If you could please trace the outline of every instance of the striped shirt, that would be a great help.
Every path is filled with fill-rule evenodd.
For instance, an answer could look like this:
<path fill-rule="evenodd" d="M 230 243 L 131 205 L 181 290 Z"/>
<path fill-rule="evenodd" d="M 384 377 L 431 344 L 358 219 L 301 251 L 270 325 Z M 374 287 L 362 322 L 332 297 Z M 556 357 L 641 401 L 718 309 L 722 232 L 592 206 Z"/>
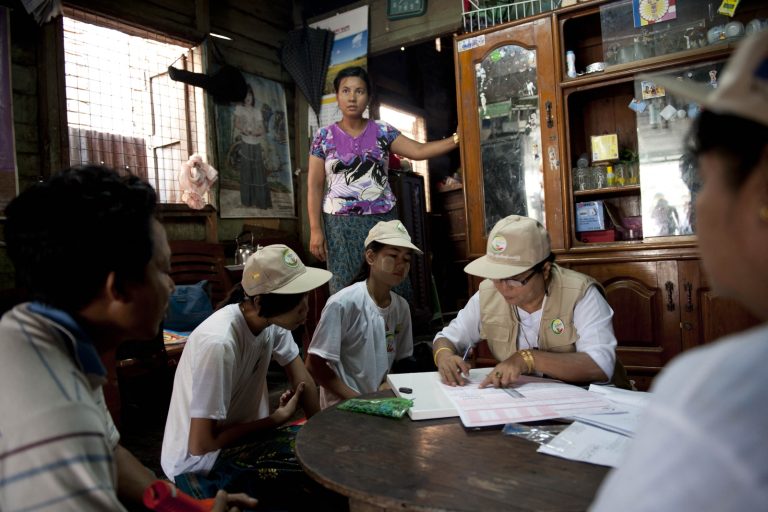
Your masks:
<path fill-rule="evenodd" d="M 74 321 L 65 313 L 32 303 L 17 306 L 4 315 L 0 321 L 0 412 L 0 511 L 125 511 L 116 496 L 117 471 L 114 455 L 119 436 L 106 407 L 101 387 L 104 381 L 104 370 L 94 348 Z"/>

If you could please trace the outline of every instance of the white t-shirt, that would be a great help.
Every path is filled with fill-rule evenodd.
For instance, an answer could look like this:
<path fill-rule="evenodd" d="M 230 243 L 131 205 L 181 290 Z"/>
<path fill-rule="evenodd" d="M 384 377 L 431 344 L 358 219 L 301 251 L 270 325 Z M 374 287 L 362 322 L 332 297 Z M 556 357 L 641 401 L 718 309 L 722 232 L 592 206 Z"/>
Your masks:
<path fill-rule="evenodd" d="M 688 351 L 677 358 L 657 377 L 652 388 L 652 398 L 641 425 L 620 467 L 612 471 L 604 482 L 592 507 L 592 511 L 664 511 L 689 512 L 755 511 L 768 509 L 768 370 L 768 323 L 751 330 L 731 336 L 717 343 Z"/>
<path fill-rule="evenodd" d="M 344 288 L 329 298 L 321 314 L 320 321 L 314 333 L 308 352 L 326 360 L 346 385 L 361 394 L 376 391 L 385 378 L 394 361 L 411 356 L 413 352 L 413 341 L 409 306 L 405 299 L 390 291 L 391 303 L 387 308 L 379 308 L 367 291 L 366 282 L 361 281 Z M 340 398 L 322 386 L 320 395 L 321 407 L 325 408 L 338 402 Z"/>
<path fill-rule="evenodd" d="M 615 362 L 615 351 L 617 344 L 612 325 L 613 310 L 595 286 L 590 286 L 575 307 L 573 320 L 579 339 L 575 342 L 576 351 L 588 354 L 610 379 L 613 374 Z M 449 325 L 435 335 L 435 340 L 444 337 L 454 344 L 458 353 L 462 355 L 470 344 L 474 345 L 481 339 L 480 328 L 481 321 L 479 292 L 476 292 Z M 518 307 L 517 310 L 520 321 L 520 329 L 518 329 L 518 346 L 521 350 L 528 348 L 538 348 L 538 337 L 543 306 L 537 312 L 529 313 Z"/>
<path fill-rule="evenodd" d="M 190 418 L 207 418 L 219 420 L 221 425 L 238 424 L 257 420 L 268 416 L 270 412 L 266 378 L 269 365 L 272 359 L 284 367 L 300 355 L 290 332 L 273 324 L 256 336 L 251 333 L 237 303 L 218 310 L 193 331 L 186 343 L 176 371 L 171 401 L 163 439 L 161 465 L 169 479 L 186 472 L 208 473 L 218 456 L 219 450 L 196 456 L 188 453 Z"/>

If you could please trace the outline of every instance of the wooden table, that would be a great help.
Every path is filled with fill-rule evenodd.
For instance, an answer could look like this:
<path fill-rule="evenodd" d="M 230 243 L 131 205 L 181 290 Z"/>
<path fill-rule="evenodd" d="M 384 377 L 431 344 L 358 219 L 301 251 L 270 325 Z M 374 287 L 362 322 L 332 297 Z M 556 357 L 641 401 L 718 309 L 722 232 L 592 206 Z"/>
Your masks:
<path fill-rule="evenodd" d="M 314 416 L 300 429 L 296 443 L 296 454 L 306 472 L 324 486 L 349 497 L 350 512 L 367 512 L 391 510 L 450 511 L 573 511 L 586 510 L 608 470 L 604 467 L 566 460 L 537 453 L 538 444 L 513 436 L 504 436 L 500 430 L 466 431 L 458 418 L 412 421 L 407 416 L 399 420 L 339 410 L 333 407 Z M 393 396 L 390 391 L 365 396 Z"/>

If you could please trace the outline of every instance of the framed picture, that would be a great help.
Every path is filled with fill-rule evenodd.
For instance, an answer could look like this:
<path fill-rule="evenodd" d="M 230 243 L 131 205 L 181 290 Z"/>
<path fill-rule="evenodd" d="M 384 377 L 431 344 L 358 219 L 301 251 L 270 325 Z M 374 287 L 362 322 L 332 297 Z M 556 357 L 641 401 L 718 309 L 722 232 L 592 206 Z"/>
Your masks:
<path fill-rule="evenodd" d="M 243 72 L 248 88 L 247 96 L 241 104 L 216 105 L 215 110 L 218 157 L 220 175 L 219 196 L 220 213 L 222 218 L 295 217 L 293 184 L 288 139 L 287 113 L 284 90 L 279 83 Z"/>
<path fill-rule="evenodd" d="M 641 87 L 642 99 L 645 100 L 660 97 L 664 97 L 666 94 L 665 87 L 656 85 L 653 81 L 641 81 Z"/>

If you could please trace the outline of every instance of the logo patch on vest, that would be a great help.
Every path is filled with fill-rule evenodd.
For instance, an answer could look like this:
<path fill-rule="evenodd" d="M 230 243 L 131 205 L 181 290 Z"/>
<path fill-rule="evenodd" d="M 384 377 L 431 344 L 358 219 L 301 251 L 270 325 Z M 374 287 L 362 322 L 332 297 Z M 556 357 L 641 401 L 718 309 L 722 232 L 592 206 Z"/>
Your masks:
<path fill-rule="evenodd" d="M 557 318 L 558 319 L 554 319 L 551 323 L 551 330 L 556 334 L 561 334 L 564 332 L 565 328 L 563 321 L 561 319 Z"/>

